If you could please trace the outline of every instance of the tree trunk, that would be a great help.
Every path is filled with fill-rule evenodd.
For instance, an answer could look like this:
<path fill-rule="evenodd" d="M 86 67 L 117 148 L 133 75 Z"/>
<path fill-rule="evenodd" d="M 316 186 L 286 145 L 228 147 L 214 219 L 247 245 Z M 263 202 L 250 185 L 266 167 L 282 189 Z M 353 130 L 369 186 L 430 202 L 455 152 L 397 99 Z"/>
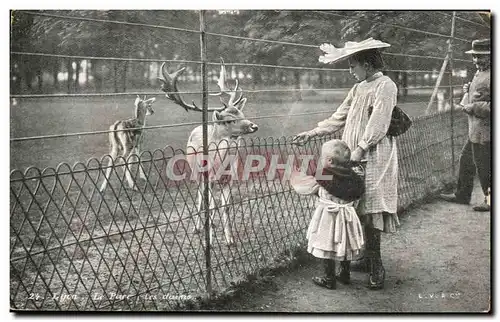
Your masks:
<path fill-rule="evenodd" d="M 318 77 L 319 75 L 318 79 L 319 83 L 318 87 L 322 89 L 325 88 L 324 73 L 320 71 L 319 73 L 318 71 Z"/>
<path fill-rule="evenodd" d="M 87 88 L 89 85 L 89 76 L 90 72 L 89 74 L 90 69 L 89 65 L 91 64 L 90 60 L 85 60 L 86 64 L 85 65 L 85 87 Z"/>
<path fill-rule="evenodd" d="M 11 56 L 10 75 L 11 73 L 10 83 L 11 85 L 10 90 L 10 94 L 16 94 L 20 93 L 21 89 L 21 79 L 19 71 L 19 69 L 14 67 L 17 62 L 17 66 L 19 66 L 19 62 L 18 61 L 14 61 Z"/>
<path fill-rule="evenodd" d="M 38 92 L 41 93 L 43 92 L 43 73 L 41 69 L 37 69 L 36 72 L 37 81 L 38 85 Z"/>
<path fill-rule="evenodd" d="M 81 60 L 77 60 L 76 63 L 75 76 L 74 91 L 75 93 L 79 92 L 79 83 L 81 67 Z"/>
<path fill-rule="evenodd" d="M 72 63 L 71 59 L 68 58 L 67 63 L 67 71 L 68 75 L 67 80 L 67 93 L 70 94 L 71 92 L 72 76 L 73 76 L 72 71 Z"/>
<path fill-rule="evenodd" d="M 297 102 L 298 101 L 302 101 L 302 95 L 300 79 L 300 72 L 297 70 L 296 69 L 293 73 L 294 77 L 294 86 L 296 90 L 295 94 Z"/>
<path fill-rule="evenodd" d="M 406 98 L 408 95 L 408 72 L 403 72 L 402 75 L 402 80 L 403 94 L 403 98 L 407 99 Z"/>
<path fill-rule="evenodd" d="M 114 85 L 114 92 L 117 93 L 118 93 L 118 63 L 115 61 L 113 61 L 113 67 L 114 75 L 113 79 Z"/>
<path fill-rule="evenodd" d="M 98 92 L 102 91 L 101 90 L 101 87 L 102 85 L 100 81 L 100 77 L 97 72 L 97 61 L 93 61 L 92 59 L 90 67 L 90 72 L 92 77 L 94 81 L 95 90 Z"/>
<path fill-rule="evenodd" d="M 149 85 L 151 85 L 151 72 L 150 63 L 148 62 L 143 63 L 145 64 L 146 71 L 147 83 Z"/>
<path fill-rule="evenodd" d="M 52 74 L 54 86 L 54 87 L 57 91 L 59 88 L 59 82 L 58 78 L 59 70 L 59 61 L 56 57 L 53 62 L 52 69 Z"/>
<path fill-rule="evenodd" d="M 24 78 L 26 85 L 26 87 L 31 93 L 32 89 L 32 79 L 33 75 L 30 69 L 26 69 L 24 72 Z"/>
<path fill-rule="evenodd" d="M 258 88 L 259 84 L 262 83 L 262 78 L 260 69 L 257 69 L 257 68 L 253 70 L 253 85 L 254 89 L 257 88 Z"/>
<path fill-rule="evenodd" d="M 126 61 L 122 64 L 124 65 L 123 69 L 122 84 L 122 92 L 126 92 L 127 84 L 127 78 L 129 63 L 129 61 Z"/>

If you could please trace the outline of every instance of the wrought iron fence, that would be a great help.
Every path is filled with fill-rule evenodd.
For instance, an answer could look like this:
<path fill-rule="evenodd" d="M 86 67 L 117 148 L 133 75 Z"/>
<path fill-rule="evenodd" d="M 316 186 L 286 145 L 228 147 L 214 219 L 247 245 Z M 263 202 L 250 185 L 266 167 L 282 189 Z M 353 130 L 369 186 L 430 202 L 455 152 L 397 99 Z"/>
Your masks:
<path fill-rule="evenodd" d="M 208 288 L 206 277 L 208 267 L 211 278 L 210 289 L 221 292 L 259 269 L 270 265 L 281 254 L 291 251 L 303 243 L 308 222 L 314 206 L 314 198 L 294 193 L 282 171 L 272 179 L 269 165 L 251 173 L 247 180 L 234 180 L 231 189 L 232 202 L 228 204 L 235 242 L 233 246 L 225 245 L 220 206 L 213 207 L 215 231 L 211 248 L 211 260 L 207 264 L 204 248 L 204 232 L 193 232 L 195 220 L 204 213 L 196 208 L 196 194 L 200 185 L 191 179 L 189 165 L 184 161 L 185 151 L 167 148 L 141 154 L 140 164 L 146 174 L 146 180 L 139 180 L 137 163 L 130 162 L 113 164 L 113 174 L 104 193 L 99 191 L 108 158 L 70 165 L 65 164 L 43 170 L 33 167 L 23 173 L 16 171 L 11 172 L 10 201 L 10 237 L 11 307 L 15 309 L 66 310 L 166 310 L 175 308 L 178 303 L 203 296 Z M 449 112 L 416 118 L 410 131 L 397 138 L 399 150 L 399 210 L 439 189 L 452 179 Z M 245 140 L 237 149 L 241 164 L 251 155 L 260 155 L 269 160 L 275 155 L 283 164 L 288 156 L 317 155 L 324 138 L 302 147 L 291 145 L 289 138 Z M 457 115 L 454 142 L 459 147 L 464 141 L 467 133 L 466 118 Z M 138 184 L 137 190 L 129 189 L 122 170 L 128 166 Z M 219 183 L 213 191 L 221 190 Z M 177 176 L 168 175 L 167 170 Z"/>

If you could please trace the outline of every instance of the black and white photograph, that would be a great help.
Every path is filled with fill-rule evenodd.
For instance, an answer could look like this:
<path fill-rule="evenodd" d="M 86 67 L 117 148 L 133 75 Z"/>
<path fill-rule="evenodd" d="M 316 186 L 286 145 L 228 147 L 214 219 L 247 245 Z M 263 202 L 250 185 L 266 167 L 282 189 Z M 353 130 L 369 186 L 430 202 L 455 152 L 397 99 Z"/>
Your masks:
<path fill-rule="evenodd" d="M 490 8 L 409 10 L 365 9 L 305 9 L 203 9 L 112 9 L 16 9 L 14 2 L 9 9 L 9 198 L 9 314 L 65 312 L 263 313 L 340 313 L 344 314 L 401 313 L 493 313 L 491 76 L 494 14 Z"/>

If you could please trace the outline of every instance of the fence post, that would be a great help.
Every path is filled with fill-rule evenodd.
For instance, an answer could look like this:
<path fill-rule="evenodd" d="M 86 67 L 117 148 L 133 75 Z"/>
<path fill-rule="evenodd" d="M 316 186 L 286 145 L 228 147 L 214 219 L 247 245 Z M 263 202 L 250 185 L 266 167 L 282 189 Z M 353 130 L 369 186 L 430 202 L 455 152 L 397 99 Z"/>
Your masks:
<path fill-rule="evenodd" d="M 449 97 L 450 111 L 451 139 L 452 169 L 452 176 L 455 177 L 455 160 L 454 137 L 454 101 L 453 74 L 453 50 L 452 46 L 455 30 L 455 23 L 456 11 L 453 11 L 452 19 L 451 32 L 448 49 L 449 65 L 450 73 L 449 80 L 450 90 Z"/>
<path fill-rule="evenodd" d="M 203 150 L 204 160 L 208 160 L 208 93 L 206 67 L 206 49 L 205 16 L 205 10 L 200 10 L 200 42 L 201 58 L 202 98 L 202 124 L 203 146 Z M 211 276 L 211 256 L 210 233 L 210 225 L 209 194 L 209 182 L 208 171 L 205 171 L 203 177 L 204 192 L 203 197 L 205 221 L 204 220 L 205 243 L 205 256 L 206 278 L 206 290 L 208 298 L 210 298 L 212 293 Z"/>

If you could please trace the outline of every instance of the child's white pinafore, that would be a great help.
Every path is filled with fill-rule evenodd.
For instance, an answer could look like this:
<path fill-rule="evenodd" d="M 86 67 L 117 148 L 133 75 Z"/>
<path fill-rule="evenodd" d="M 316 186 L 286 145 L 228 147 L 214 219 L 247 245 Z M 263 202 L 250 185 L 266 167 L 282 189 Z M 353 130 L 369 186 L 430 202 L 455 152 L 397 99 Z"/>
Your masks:
<path fill-rule="evenodd" d="M 296 192 L 300 194 L 318 194 L 318 199 L 316 203 L 316 207 L 307 231 L 308 247 L 308 252 L 317 258 L 321 258 L 343 260 L 352 260 L 357 258 L 360 254 L 364 245 L 363 231 L 361 223 L 355 209 L 357 201 L 347 202 L 332 195 L 317 183 L 313 176 L 298 175 L 300 176 L 292 176 L 291 183 Z"/>

